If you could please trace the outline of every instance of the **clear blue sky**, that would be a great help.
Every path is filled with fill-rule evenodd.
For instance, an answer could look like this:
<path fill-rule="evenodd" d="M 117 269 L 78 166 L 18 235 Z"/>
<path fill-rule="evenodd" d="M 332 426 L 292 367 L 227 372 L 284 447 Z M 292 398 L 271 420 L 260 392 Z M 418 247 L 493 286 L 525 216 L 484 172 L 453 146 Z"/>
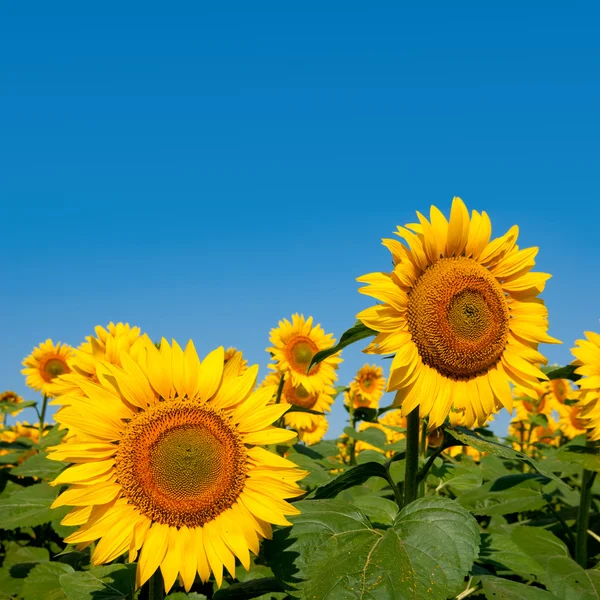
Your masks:
<path fill-rule="evenodd" d="M 193 338 L 201 353 L 221 345 L 236 345 L 266 373 L 268 333 L 278 320 L 296 311 L 311 315 L 338 338 L 370 300 L 357 293 L 357 275 L 390 268 L 390 257 L 379 241 L 434 203 L 447 214 L 453 194 L 462 196 L 470 209 L 488 210 L 497 236 L 518 222 L 521 247 L 539 245 L 538 270 L 554 273 L 543 296 L 550 310 L 550 333 L 566 342 L 562 347 L 542 347 L 552 362 L 569 362 L 571 343 L 587 329 L 600 330 L 599 236 L 600 90 L 599 8 L 596 3 L 352 3 L 160 3 L 3 2 L 0 8 L 0 190 L 2 223 L 0 340 L 0 386 L 27 394 L 19 364 L 35 345 L 49 337 L 76 345 L 97 325 L 119 320 L 139 325 L 153 337 Z M 346 350 L 340 376 L 345 384 L 366 359 L 358 346 Z M 336 405 L 329 430 L 337 435 L 343 427 L 344 410 Z"/>

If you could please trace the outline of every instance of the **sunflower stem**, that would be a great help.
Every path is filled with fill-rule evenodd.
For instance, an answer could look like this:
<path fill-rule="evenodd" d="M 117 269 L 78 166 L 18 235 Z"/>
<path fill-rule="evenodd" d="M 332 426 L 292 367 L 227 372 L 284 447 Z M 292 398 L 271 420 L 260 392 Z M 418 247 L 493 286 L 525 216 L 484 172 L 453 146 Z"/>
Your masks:
<path fill-rule="evenodd" d="M 48 397 L 46 394 L 44 394 L 42 404 L 41 410 L 39 414 L 39 443 L 41 443 L 42 438 L 44 430 L 45 415 L 46 413 Z"/>
<path fill-rule="evenodd" d="M 351 438 L 349 442 L 349 465 L 356 465 L 356 457 L 355 450 L 356 442 L 355 438 Z M 354 415 L 354 403 L 355 393 L 350 397 L 349 412 L 350 422 L 350 426 L 356 431 L 356 427 Z"/>
<path fill-rule="evenodd" d="M 581 494 L 577 520 L 576 562 L 585 569 L 587 565 L 587 533 L 589 522 L 589 516 L 592 497 L 591 489 L 597 472 L 584 469 L 582 477 Z"/>
<path fill-rule="evenodd" d="M 420 426 L 419 407 L 416 407 L 407 417 L 406 446 L 405 480 L 404 483 L 404 504 L 405 506 L 417 499 L 418 495 L 418 483 L 417 479 L 419 460 L 419 436 Z"/>
<path fill-rule="evenodd" d="M 420 449 L 420 456 L 425 460 L 427 456 L 427 446 L 428 448 L 427 439 L 427 424 L 426 420 L 423 420 L 421 426 Z M 418 479 L 418 497 L 424 497 L 426 490 L 425 478 Z"/>
<path fill-rule="evenodd" d="M 153 574 L 148 581 L 148 600 L 163 600 L 165 596 L 164 593 L 164 585 L 163 578 L 159 567 Z"/>

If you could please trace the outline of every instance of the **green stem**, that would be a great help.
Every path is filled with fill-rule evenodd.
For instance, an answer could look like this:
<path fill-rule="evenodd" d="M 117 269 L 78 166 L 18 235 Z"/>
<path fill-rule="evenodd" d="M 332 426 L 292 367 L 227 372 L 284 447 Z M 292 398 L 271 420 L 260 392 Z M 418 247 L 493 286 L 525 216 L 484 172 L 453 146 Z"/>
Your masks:
<path fill-rule="evenodd" d="M 387 460 L 385 466 L 387 474 L 387 480 L 389 484 L 393 491 L 395 500 L 400 510 L 403 506 L 403 500 L 402 495 L 398 486 L 394 481 L 391 475 L 390 469 L 392 464 L 393 460 Z"/>
<path fill-rule="evenodd" d="M 153 575 L 150 578 L 148 582 L 148 600 L 164 600 L 164 585 L 163 578 L 161 573 L 160 568 L 157 568 Z"/>
<path fill-rule="evenodd" d="M 416 407 L 407 417 L 406 446 L 405 478 L 404 485 L 404 504 L 405 506 L 417 499 L 418 495 L 418 486 L 417 479 L 419 459 L 419 434 L 420 426 L 419 407 Z"/>
<path fill-rule="evenodd" d="M 420 456 L 425 460 L 427 453 L 427 423 L 425 419 L 424 419 L 421 425 L 420 451 Z M 425 478 L 421 478 L 423 479 L 418 480 L 419 485 L 418 490 L 418 497 L 424 497 L 426 491 L 425 482 Z"/>
<path fill-rule="evenodd" d="M 355 438 L 351 438 L 349 442 L 349 465 L 356 465 L 356 455 L 355 450 L 356 442 Z M 349 412 L 350 422 L 350 426 L 356 431 L 356 427 L 354 415 L 355 409 L 354 404 L 355 394 L 350 397 Z"/>
<path fill-rule="evenodd" d="M 576 562 L 585 569 L 587 566 L 587 533 L 589 522 L 589 516 L 592 496 L 591 489 L 597 472 L 584 469 L 582 477 L 581 494 L 577 520 Z"/>
<path fill-rule="evenodd" d="M 41 443 L 44 430 L 45 417 L 47 406 L 48 396 L 44 394 L 43 398 L 42 407 L 40 412 L 39 429 L 39 443 Z"/>

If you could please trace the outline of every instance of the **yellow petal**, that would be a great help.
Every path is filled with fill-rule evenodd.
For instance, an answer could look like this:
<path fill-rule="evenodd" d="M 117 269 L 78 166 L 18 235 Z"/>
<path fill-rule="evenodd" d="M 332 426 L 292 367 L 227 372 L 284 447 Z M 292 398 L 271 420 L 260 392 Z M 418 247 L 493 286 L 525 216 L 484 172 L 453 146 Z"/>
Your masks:
<path fill-rule="evenodd" d="M 168 546 L 164 558 L 160 564 L 160 569 L 163 577 L 165 593 L 169 592 L 176 580 L 180 567 L 184 561 L 183 552 L 183 540 L 179 534 L 179 530 L 175 527 L 169 527 L 168 536 Z"/>
<path fill-rule="evenodd" d="M 114 459 L 110 459 L 85 463 L 69 467 L 50 483 L 53 486 L 61 484 L 78 483 L 85 480 L 93 479 L 113 469 Z"/>
<path fill-rule="evenodd" d="M 219 347 L 207 355 L 200 365 L 199 374 L 199 386 L 198 393 L 201 400 L 207 400 L 215 395 L 221 383 L 223 373 L 224 355 L 224 351 L 223 347 Z"/>
<path fill-rule="evenodd" d="M 468 211 L 463 201 L 458 197 L 454 197 L 451 208 L 445 255 L 447 257 L 460 255 L 464 250 L 468 237 L 470 222 Z"/>
<path fill-rule="evenodd" d="M 248 444 L 263 445 L 277 444 L 289 442 L 298 436 L 295 432 L 274 427 L 268 427 L 263 430 L 243 435 L 244 443 Z"/>
<path fill-rule="evenodd" d="M 147 581 L 160 565 L 167 551 L 169 540 L 169 525 L 161 524 L 154 522 L 148 532 L 146 538 L 142 546 L 137 567 L 137 573 L 136 580 L 138 589 Z"/>
<path fill-rule="evenodd" d="M 193 343 L 190 339 L 184 351 L 184 380 L 185 390 L 189 398 L 196 398 L 199 394 L 199 387 L 200 361 Z"/>

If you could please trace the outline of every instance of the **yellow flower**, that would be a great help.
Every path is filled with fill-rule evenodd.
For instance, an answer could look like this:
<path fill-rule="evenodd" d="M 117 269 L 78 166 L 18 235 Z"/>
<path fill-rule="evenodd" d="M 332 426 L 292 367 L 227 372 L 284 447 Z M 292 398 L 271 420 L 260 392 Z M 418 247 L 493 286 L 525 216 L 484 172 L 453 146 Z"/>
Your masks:
<path fill-rule="evenodd" d="M 351 398 L 354 403 L 354 408 L 366 407 L 367 408 L 378 408 L 380 400 L 383 394 L 385 386 L 385 378 L 383 374 L 383 370 L 380 366 L 364 364 L 357 373 L 354 379 L 350 384 L 349 389 L 344 395 L 346 405 L 350 405 Z"/>
<path fill-rule="evenodd" d="M 230 360 L 234 360 L 239 363 L 238 371 L 238 375 L 244 374 L 247 369 L 248 361 L 243 358 L 242 352 L 233 347 L 229 347 L 225 350 L 224 357 L 224 364 L 227 364 Z"/>
<path fill-rule="evenodd" d="M 98 379 L 96 372 L 97 365 L 103 361 L 106 361 L 117 366 L 121 366 L 121 356 L 122 352 L 131 353 L 136 342 L 140 337 L 140 328 L 131 326 L 120 322 L 116 324 L 110 322 L 106 328 L 96 325 L 95 330 L 96 336 L 86 336 L 86 341 L 75 350 L 69 362 L 71 373 L 61 376 L 55 383 L 59 395 L 77 393 L 78 387 L 77 380 L 82 377 L 97 383 Z"/>
<path fill-rule="evenodd" d="M 26 421 L 14 423 L 14 425 L 1 431 L 0 432 L 0 441 L 9 442 L 14 442 L 21 438 L 29 439 L 36 445 L 39 441 L 39 426 L 32 426 Z M 32 449 L 20 453 L 17 463 L 20 464 L 29 457 L 37 453 L 36 448 L 30 448 Z M 0 449 L 0 456 L 6 455 L 14 451 L 9 449 Z M 1 466 L 5 468 L 15 465 L 5 464 Z"/>
<path fill-rule="evenodd" d="M 320 325 L 313 326 L 313 318 L 304 319 L 303 315 L 293 314 L 291 322 L 286 319 L 279 321 L 279 326 L 270 331 L 270 340 L 273 346 L 266 349 L 272 354 L 276 364 L 269 367 L 285 374 L 286 378 L 291 378 L 294 387 L 302 385 L 307 391 L 321 390 L 324 386 L 332 385 L 336 378 L 336 369 L 342 360 L 338 354 L 329 357 L 315 366 L 307 373 L 308 366 L 316 352 L 335 346 L 335 340 L 331 334 L 326 334 Z"/>
<path fill-rule="evenodd" d="M 307 427 L 297 429 L 299 439 L 309 446 L 320 442 L 324 437 L 328 429 L 328 423 L 326 417 L 322 416 L 312 415 L 312 423 Z"/>
<path fill-rule="evenodd" d="M 577 404 L 581 409 L 580 418 L 586 420 L 589 439 L 594 440 L 600 440 L 600 334 L 589 331 L 585 332 L 586 340 L 576 340 L 576 347 L 571 350 L 576 359 L 573 364 L 577 366 L 575 372 L 583 377 L 578 382 L 581 393 Z"/>
<path fill-rule="evenodd" d="M 22 363 L 26 368 L 21 371 L 26 377 L 26 384 L 31 388 L 35 390 L 40 391 L 47 396 L 54 396 L 57 392 L 55 381 L 58 376 L 69 373 L 70 369 L 68 362 L 73 353 L 73 349 L 68 345 L 59 343 L 55 345 L 49 338 L 33 350 L 33 351 Z"/>
<path fill-rule="evenodd" d="M 468 456 L 472 457 L 475 462 L 480 462 L 482 455 L 482 453 L 476 449 L 469 446 L 451 446 L 444 452 L 448 452 L 451 457 L 464 456 Z"/>
<path fill-rule="evenodd" d="M 23 402 L 23 398 L 13 391 L 4 391 L 0 396 L 0 407 L 3 403 L 4 405 L 11 404 L 18 405 L 9 411 L 5 411 L 13 415 L 16 415 L 21 412 L 21 409 L 17 407 Z"/>
<path fill-rule="evenodd" d="M 463 424 L 483 424 L 499 403 L 511 410 L 512 402 L 509 382 L 531 390 L 540 378 L 548 379 L 536 365 L 548 361 L 537 349 L 538 343 L 559 343 L 547 334 L 547 310 L 538 296 L 550 275 L 530 272 L 538 248 L 519 250 L 516 244 L 518 229 L 515 225 L 503 236 L 491 241 L 491 223 L 486 213 L 473 212 L 471 218 L 462 200 L 454 198 L 449 222 L 436 207 L 431 207 L 431 222 L 417 212 L 420 224 L 398 227 L 397 234 L 406 241 L 406 246 L 396 240 L 382 240 L 393 256 L 394 268 L 391 273 L 372 273 L 357 279 L 368 285 L 359 291 L 382 302 L 359 313 L 357 317 L 365 325 L 379 332 L 365 352 L 380 354 L 395 354 L 390 369 L 387 390 L 397 392 L 395 401 L 406 415 L 418 406 L 422 417 L 428 415 L 430 427 L 441 426 L 451 409 L 464 413 Z"/>
<path fill-rule="evenodd" d="M 581 407 L 576 405 L 571 406 L 566 406 L 564 411 L 561 414 L 559 422 L 559 427 L 565 437 L 572 439 L 579 435 L 587 433 L 587 420 L 580 418 Z"/>
<path fill-rule="evenodd" d="M 560 438 L 555 434 L 559 429 L 558 422 L 551 417 L 547 417 L 548 424 L 546 426 L 540 425 L 536 426 L 524 420 L 520 421 L 515 420 L 510 423 L 508 433 L 519 441 L 519 443 L 513 443 L 513 448 L 521 450 L 521 444 L 526 451 L 533 443 L 540 443 L 558 446 L 560 442 Z"/>
<path fill-rule="evenodd" d="M 285 516 L 299 513 L 286 499 L 303 494 L 296 482 L 307 474 L 292 463 L 260 447 L 292 440 L 296 433 L 270 426 L 287 410 L 287 405 L 268 405 L 274 390 L 267 386 L 254 392 L 258 367 L 252 366 L 240 377 L 233 361 L 224 367 L 224 349 L 220 346 L 201 362 L 191 341 L 184 350 L 173 340 L 172 346 L 163 338 L 159 351 L 147 336 L 142 337 L 136 359 L 123 352 L 121 368 L 105 360 L 96 366 L 98 383 L 79 378 L 81 396 L 74 396 L 56 417 L 75 435 L 51 449 L 50 459 L 75 463 L 56 478 L 52 485 L 71 485 L 55 500 L 53 507 L 67 505 L 75 508 L 62 520 L 63 524 L 82 526 L 64 541 L 83 547 L 99 539 L 91 558 L 94 565 L 111 562 L 127 551 L 129 563 L 137 560 L 137 586 L 141 585 L 160 567 L 167 592 L 179 574 L 187 591 L 191 588 L 197 573 L 206 582 L 212 572 L 220 587 L 225 567 L 234 577 L 236 556 L 247 570 L 250 564 L 249 550 L 258 555 L 260 539 L 271 536 L 271 524 L 289 525 Z"/>

